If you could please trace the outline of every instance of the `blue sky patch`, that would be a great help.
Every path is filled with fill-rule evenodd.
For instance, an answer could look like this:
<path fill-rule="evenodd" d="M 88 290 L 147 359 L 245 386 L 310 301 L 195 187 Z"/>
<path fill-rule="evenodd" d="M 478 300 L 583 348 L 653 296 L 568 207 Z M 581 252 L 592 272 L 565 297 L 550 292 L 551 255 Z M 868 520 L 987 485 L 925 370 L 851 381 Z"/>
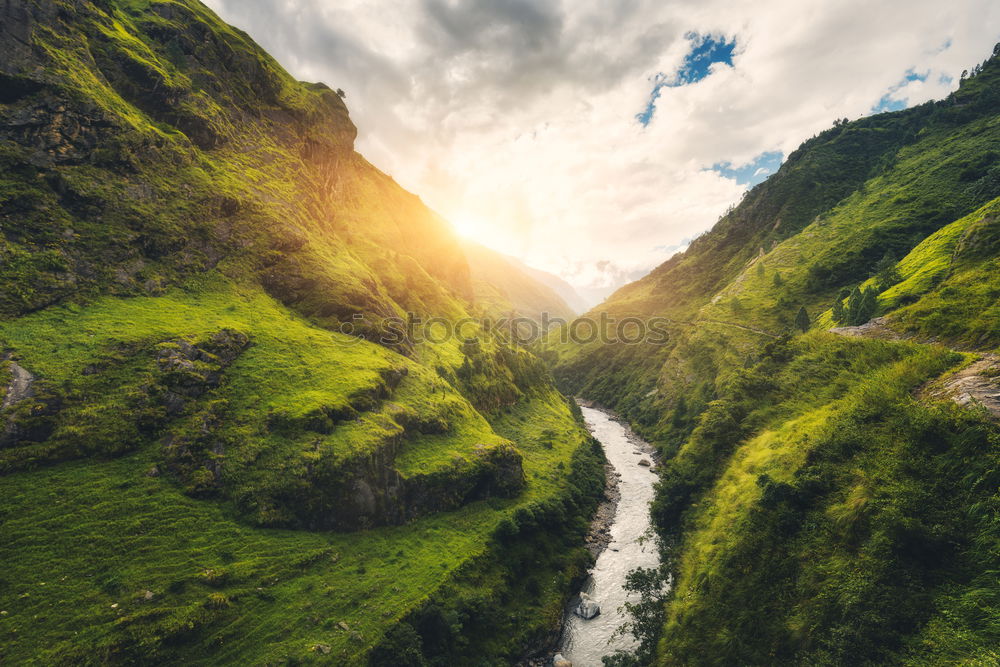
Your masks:
<path fill-rule="evenodd" d="M 887 93 L 872 107 L 870 113 L 875 114 L 892 111 L 898 111 L 907 108 L 908 104 L 905 100 L 893 99 L 893 95 L 912 81 L 925 81 L 928 77 L 928 73 L 918 74 L 911 68 L 899 83 L 891 87 Z"/>
<path fill-rule="evenodd" d="M 635 117 L 643 126 L 647 126 L 651 121 L 656 109 L 656 103 L 664 87 L 678 87 L 694 83 L 703 79 L 709 75 L 711 66 L 715 63 L 722 63 L 732 66 L 736 41 L 720 35 L 703 35 L 690 31 L 685 37 L 690 43 L 690 49 L 678 71 L 671 75 L 660 72 L 650 79 L 653 85 L 646 108 Z"/>
<path fill-rule="evenodd" d="M 718 163 L 712 166 L 710 170 L 715 171 L 725 178 L 734 179 L 738 184 L 745 185 L 750 188 L 758 184 L 777 171 L 781 164 L 784 157 L 782 151 L 769 151 L 761 154 L 745 165 L 735 166 L 729 162 Z"/>

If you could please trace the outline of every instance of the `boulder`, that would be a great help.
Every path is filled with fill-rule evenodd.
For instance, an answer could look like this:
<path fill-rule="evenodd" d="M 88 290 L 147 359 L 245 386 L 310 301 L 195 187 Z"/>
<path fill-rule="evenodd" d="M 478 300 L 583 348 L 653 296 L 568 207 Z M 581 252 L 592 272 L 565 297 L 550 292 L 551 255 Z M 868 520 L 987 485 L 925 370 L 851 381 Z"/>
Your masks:
<path fill-rule="evenodd" d="M 560 653 L 559 653 L 554 656 L 552 663 L 552 667 L 572 667 L 572 662 L 568 660 Z"/>
<path fill-rule="evenodd" d="M 651 467 L 651 463 L 648 459 L 642 458 L 638 463 L 639 466 L 647 467 Z"/>
<path fill-rule="evenodd" d="M 575 614 L 583 618 L 588 620 L 593 618 L 600 614 L 601 610 L 599 604 L 595 601 L 586 593 L 581 593 L 580 597 L 581 601 L 574 610 Z"/>

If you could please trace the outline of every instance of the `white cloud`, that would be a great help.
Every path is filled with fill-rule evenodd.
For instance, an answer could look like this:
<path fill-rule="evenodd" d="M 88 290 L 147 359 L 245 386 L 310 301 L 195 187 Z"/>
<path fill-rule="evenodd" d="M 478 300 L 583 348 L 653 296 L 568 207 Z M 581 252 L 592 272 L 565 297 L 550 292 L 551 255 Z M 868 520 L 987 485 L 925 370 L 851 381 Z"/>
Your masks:
<path fill-rule="evenodd" d="M 885 95 L 911 105 L 943 96 L 957 84 L 959 72 L 986 58 L 1000 34 L 1000 4 L 990 0 L 843 0 L 779 0 L 737 4 L 720 0 L 541 1 L 523 0 L 345 0 L 332 5 L 321 0 L 207 0 L 223 18 L 246 30 L 296 76 L 343 88 L 359 133 L 358 150 L 454 223 L 487 244 L 562 275 L 580 288 L 601 288 L 637 276 L 665 259 L 670 248 L 706 229 L 741 195 L 744 187 L 705 168 L 717 162 L 743 166 L 765 151 L 789 151 L 839 117 L 855 118 L 867 113 Z M 675 73 L 687 53 L 689 31 L 737 38 L 733 67 L 717 63 L 709 76 L 691 85 L 662 89 L 652 122 L 645 128 L 634 117 L 646 107 L 656 73 Z M 910 71 L 927 75 L 926 80 L 905 80 Z"/>

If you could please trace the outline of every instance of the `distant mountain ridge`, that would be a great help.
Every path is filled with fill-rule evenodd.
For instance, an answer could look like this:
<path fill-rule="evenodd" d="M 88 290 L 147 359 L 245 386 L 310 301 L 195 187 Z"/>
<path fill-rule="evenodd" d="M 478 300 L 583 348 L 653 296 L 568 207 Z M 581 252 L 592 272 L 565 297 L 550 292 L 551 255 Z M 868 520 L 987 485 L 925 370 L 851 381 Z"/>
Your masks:
<path fill-rule="evenodd" d="M 530 276 L 553 290 L 566 304 L 574 314 L 579 315 L 589 310 L 589 304 L 572 285 L 555 274 L 532 267 L 517 258 L 510 256 L 505 256 L 512 262 Z"/>
<path fill-rule="evenodd" d="M 547 321 L 561 320 L 566 321 L 572 320 L 577 314 L 551 284 L 559 285 L 564 291 L 575 294 L 570 286 L 555 276 L 529 267 L 519 260 L 470 241 L 463 241 L 463 248 L 469 263 L 476 299 L 493 317 L 508 317 L 513 314 L 540 322 L 544 316 Z"/>

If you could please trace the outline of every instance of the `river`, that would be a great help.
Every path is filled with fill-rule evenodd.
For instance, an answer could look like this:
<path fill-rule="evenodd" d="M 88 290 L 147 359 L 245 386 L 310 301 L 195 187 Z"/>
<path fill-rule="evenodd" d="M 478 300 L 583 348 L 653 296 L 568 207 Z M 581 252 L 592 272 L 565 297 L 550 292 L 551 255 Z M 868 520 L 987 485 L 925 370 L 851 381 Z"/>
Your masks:
<path fill-rule="evenodd" d="M 636 644 L 630 635 L 611 637 L 626 619 L 619 609 L 627 598 L 624 584 L 628 572 L 639 567 L 656 567 L 659 561 L 655 543 L 646 538 L 650 532 L 649 505 L 653 498 L 657 476 L 650 468 L 638 465 L 643 458 L 652 461 L 650 446 L 606 412 L 593 408 L 581 407 L 589 431 L 602 443 L 608 461 L 620 475 L 618 489 L 620 497 L 610 530 L 612 542 L 599 556 L 583 590 L 601 606 L 601 614 L 587 621 L 568 610 L 559 652 L 576 667 L 602 667 L 601 657 L 620 649 L 631 649 Z"/>

